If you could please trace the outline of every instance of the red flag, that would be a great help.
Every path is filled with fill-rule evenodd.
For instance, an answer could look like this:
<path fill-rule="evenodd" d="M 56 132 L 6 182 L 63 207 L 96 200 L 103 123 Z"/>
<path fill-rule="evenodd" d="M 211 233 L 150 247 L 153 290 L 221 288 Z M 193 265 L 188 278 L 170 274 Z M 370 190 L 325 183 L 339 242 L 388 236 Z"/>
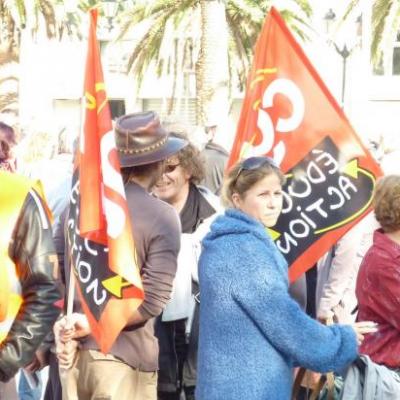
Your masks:
<path fill-rule="evenodd" d="M 293 281 L 313 265 L 342 235 L 369 212 L 376 177 L 382 174 L 380 169 L 363 145 L 335 100 L 286 26 L 279 13 L 273 7 L 266 19 L 255 49 L 255 55 L 234 143 L 228 165 L 232 165 L 240 159 L 256 155 L 269 155 L 275 159 L 287 176 L 287 183 L 284 188 L 284 208 L 276 226 L 270 232 L 278 247 L 286 258 L 290 268 L 290 277 Z"/>
<path fill-rule="evenodd" d="M 132 312 L 138 308 L 144 297 L 139 268 L 137 262 L 129 215 L 115 142 L 108 101 L 105 88 L 98 44 L 96 34 L 97 10 L 91 10 L 85 78 L 85 119 L 83 132 L 80 139 L 80 146 L 77 156 L 72 188 L 70 215 L 68 227 L 69 250 L 82 306 L 91 326 L 92 333 L 102 352 L 107 353 L 120 332 L 125 326 Z"/>

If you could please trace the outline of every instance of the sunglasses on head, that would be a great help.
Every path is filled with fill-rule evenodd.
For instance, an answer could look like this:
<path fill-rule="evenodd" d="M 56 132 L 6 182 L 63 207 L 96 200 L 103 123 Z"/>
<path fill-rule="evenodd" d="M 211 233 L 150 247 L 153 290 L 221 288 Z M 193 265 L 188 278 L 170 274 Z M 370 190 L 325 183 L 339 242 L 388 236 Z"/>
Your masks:
<path fill-rule="evenodd" d="M 273 159 L 267 156 L 258 156 L 256 157 L 250 157 L 243 161 L 241 166 L 238 170 L 237 174 L 234 180 L 235 183 L 239 176 L 243 171 L 255 170 L 262 167 L 266 165 L 268 165 L 274 168 L 279 169 L 278 165 L 277 165 Z"/>
<path fill-rule="evenodd" d="M 164 173 L 171 173 L 181 164 L 179 163 L 175 164 L 169 164 L 165 165 L 164 169 Z"/>

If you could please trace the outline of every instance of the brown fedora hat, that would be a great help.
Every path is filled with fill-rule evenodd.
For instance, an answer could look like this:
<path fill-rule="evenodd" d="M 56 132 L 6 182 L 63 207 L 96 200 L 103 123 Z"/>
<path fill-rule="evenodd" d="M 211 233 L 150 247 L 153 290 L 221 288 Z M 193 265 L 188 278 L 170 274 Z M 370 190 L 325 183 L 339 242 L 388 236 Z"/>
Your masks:
<path fill-rule="evenodd" d="M 115 127 L 116 145 L 118 151 L 121 167 L 128 167 L 148 164 L 163 160 L 173 155 L 186 146 L 188 142 L 181 139 L 170 137 L 167 131 L 161 126 L 159 117 L 154 111 L 147 111 L 124 115 L 117 119 Z"/>

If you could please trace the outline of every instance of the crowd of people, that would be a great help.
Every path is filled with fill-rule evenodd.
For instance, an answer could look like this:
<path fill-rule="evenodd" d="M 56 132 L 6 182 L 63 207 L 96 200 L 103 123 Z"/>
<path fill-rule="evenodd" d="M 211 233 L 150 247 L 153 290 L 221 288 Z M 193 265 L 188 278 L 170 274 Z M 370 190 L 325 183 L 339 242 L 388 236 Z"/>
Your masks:
<path fill-rule="evenodd" d="M 28 399 L 65 400 L 113 399 L 152 400 L 289 400 L 298 366 L 319 373 L 334 372 L 341 384 L 341 399 L 400 399 L 400 185 L 400 175 L 386 175 L 377 182 L 373 202 L 374 211 L 349 230 L 318 262 L 313 271 L 313 280 L 304 275 L 291 286 L 288 280 L 288 265 L 267 230 L 275 225 L 282 210 L 285 176 L 273 160 L 266 156 L 252 157 L 240 161 L 224 173 L 229 154 L 213 141 L 217 123 L 209 123 L 205 128 L 208 138 L 202 149 L 195 145 L 185 124 L 162 122 L 154 111 L 126 114 L 116 120 L 114 131 L 144 294 L 144 302 L 128 316 L 128 321 L 107 354 L 102 353 L 92 334 L 90 325 L 77 295 L 69 299 L 69 280 L 72 270 L 67 237 L 73 149 L 62 140 L 47 162 L 33 164 L 32 168 L 21 168 L 15 150 L 17 138 L 11 126 L 0 124 L 0 400 Z M 48 378 L 41 383 L 40 372 L 45 366 L 49 366 Z M 65 305 L 73 301 L 73 314 L 66 313 Z M 50 169 L 56 178 L 46 182 Z M 18 393 L 15 377 L 19 369 Z M 44 188 L 33 182 L 42 180 Z M 308 396 L 303 389 L 299 396 Z"/>

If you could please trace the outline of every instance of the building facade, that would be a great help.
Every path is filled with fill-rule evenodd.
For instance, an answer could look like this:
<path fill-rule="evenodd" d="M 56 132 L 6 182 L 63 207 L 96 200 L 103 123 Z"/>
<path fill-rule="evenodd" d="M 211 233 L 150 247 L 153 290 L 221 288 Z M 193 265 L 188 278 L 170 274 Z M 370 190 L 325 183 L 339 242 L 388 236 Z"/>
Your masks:
<path fill-rule="evenodd" d="M 372 2 L 362 2 L 345 23 L 339 22 L 348 2 L 343 0 L 327 2 L 313 1 L 314 15 L 312 25 L 311 41 L 302 45 L 306 53 L 362 138 L 395 137 L 397 133 L 397 119 L 400 114 L 400 33 L 393 39 L 384 62 L 378 69 L 371 66 L 369 49 L 371 38 L 370 22 Z M 80 41 L 66 36 L 61 40 L 49 40 L 38 35 L 34 38 L 25 32 L 21 44 L 20 123 L 23 128 L 47 129 L 55 132 L 65 129 L 73 136 L 78 133 L 82 125 L 82 100 L 86 44 L 84 39 Z M 113 117 L 140 110 L 155 109 L 164 117 L 171 108 L 172 76 L 157 78 L 155 71 L 150 69 L 144 77 L 140 91 L 133 75 L 127 73 L 127 63 L 135 36 L 133 31 L 131 38 L 123 41 L 114 41 L 115 33 L 100 25 L 98 32 L 102 56 L 106 87 Z M 195 80 L 193 67 L 183 70 L 171 113 L 188 124 L 195 124 Z M 220 133 L 216 139 L 229 150 L 235 133 L 235 124 L 239 116 L 243 93 L 236 92 L 228 121 L 222 121 Z M 329 11 L 333 12 L 335 17 L 329 20 Z M 345 45 L 349 54 L 344 53 Z"/>

